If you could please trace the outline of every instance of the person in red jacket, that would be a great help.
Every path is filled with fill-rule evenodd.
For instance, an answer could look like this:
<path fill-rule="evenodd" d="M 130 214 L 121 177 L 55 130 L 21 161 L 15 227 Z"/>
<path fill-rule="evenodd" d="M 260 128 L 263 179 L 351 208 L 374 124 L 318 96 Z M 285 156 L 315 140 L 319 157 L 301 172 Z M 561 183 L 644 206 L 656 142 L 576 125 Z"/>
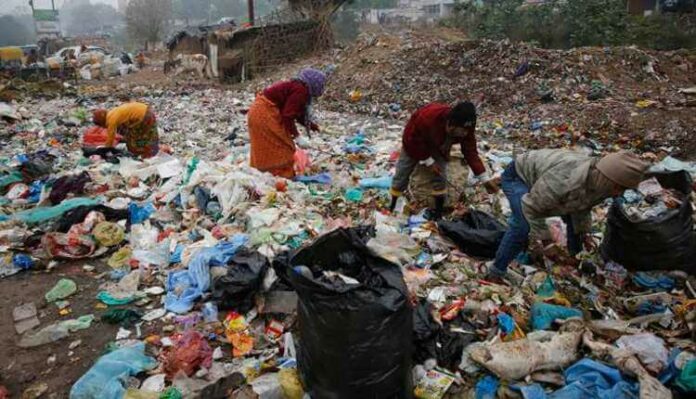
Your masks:
<path fill-rule="evenodd" d="M 403 147 L 397 163 L 395 175 L 392 182 L 391 192 L 392 198 L 390 210 L 394 210 L 398 199 L 407 188 L 412 172 L 419 163 L 430 168 L 434 175 L 432 183 L 432 194 L 435 200 L 435 209 L 428 212 L 428 216 L 433 219 L 438 219 L 442 216 L 447 188 L 446 168 L 451 148 L 455 144 L 459 144 L 465 160 L 475 175 L 479 178 L 483 177 L 486 169 L 478 154 L 475 135 L 476 117 L 476 107 L 470 102 L 460 102 L 453 107 L 440 103 L 431 103 L 419 109 L 412 115 L 405 128 L 402 140 Z M 491 192 L 497 189 L 493 181 L 486 181 L 486 188 Z"/>
<path fill-rule="evenodd" d="M 250 142 L 250 165 L 258 170 L 271 173 L 276 176 L 291 178 L 295 177 L 294 164 L 295 145 L 294 140 L 300 134 L 296 126 L 297 122 L 310 130 L 319 131 L 318 125 L 312 120 L 311 111 L 312 103 L 323 94 L 326 79 L 326 75 L 321 71 L 312 68 L 302 69 L 295 79 L 276 83 L 267 88 L 256 97 L 248 112 L 248 123 Z"/>

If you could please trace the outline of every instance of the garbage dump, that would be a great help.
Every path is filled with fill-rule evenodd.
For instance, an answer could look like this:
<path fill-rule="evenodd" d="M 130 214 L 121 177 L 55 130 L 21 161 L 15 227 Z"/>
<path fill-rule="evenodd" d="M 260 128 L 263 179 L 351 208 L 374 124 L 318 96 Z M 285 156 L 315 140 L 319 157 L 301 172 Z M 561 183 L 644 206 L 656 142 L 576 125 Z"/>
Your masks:
<path fill-rule="evenodd" d="M 295 178 L 283 178 L 251 168 L 247 114 L 257 92 L 272 81 L 294 77 L 300 65 L 284 65 L 263 78 L 235 88 L 186 80 L 139 83 L 114 74 L 122 69 L 106 57 L 82 70 L 114 76 L 112 80 L 36 85 L 8 80 L 0 85 L 0 258 L 0 307 L 8 321 L 0 356 L 12 360 L 0 369 L 0 396 L 95 398 L 319 398 L 388 397 L 434 399 L 458 397 L 591 398 L 691 397 L 696 387 L 696 280 L 693 274 L 693 181 L 696 165 L 688 156 L 694 117 L 678 89 L 693 86 L 693 59 L 684 54 L 618 47 L 546 50 L 505 41 L 449 41 L 428 34 L 362 35 L 354 45 L 300 62 L 330 71 L 326 94 L 311 105 L 321 132 L 300 133 L 292 159 Z M 499 279 L 488 274 L 511 229 L 514 210 L 505 192 L 487 191 L 455 148 L 449 155 L 445 209 L 440 220 L 430 218 L 433 169 L 421 164 L 392 212 L 390 192 L 407 120 L 416 107 L 432 101 L 451 101 L 469 97 L 477 104 L 476 147 L 489 178 L 494 181 L 525 153 L 536 148 L 572 148 L 593 158 L 628 149 L 654 166 L 635 190 L 601 200 L 588 212 L 587 231 L 576 255 L 567 248 L 575 219 L 562 215 L 544 220 L 545 239 L 532 238 Z M 155 116 L 160 139 L 157 154 L 148 158 L 132 156 L 128 134 L 93 125 L 90 112 L 122 105 L 124 98 L 146 104 Z"/>

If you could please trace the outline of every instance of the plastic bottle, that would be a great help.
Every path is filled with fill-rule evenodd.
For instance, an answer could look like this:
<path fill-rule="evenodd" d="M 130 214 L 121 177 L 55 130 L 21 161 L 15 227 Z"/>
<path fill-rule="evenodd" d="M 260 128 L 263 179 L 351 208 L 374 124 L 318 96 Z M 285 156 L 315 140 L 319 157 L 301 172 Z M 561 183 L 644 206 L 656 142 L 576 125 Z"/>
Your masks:
<path fill-rule="evenodd" d="M 219 322 L 218 315 L 218 310 L 217 305 L 213 302 L 206 302 L 203 306 L 202 310 L 204 321 L 207 323 Z"/>

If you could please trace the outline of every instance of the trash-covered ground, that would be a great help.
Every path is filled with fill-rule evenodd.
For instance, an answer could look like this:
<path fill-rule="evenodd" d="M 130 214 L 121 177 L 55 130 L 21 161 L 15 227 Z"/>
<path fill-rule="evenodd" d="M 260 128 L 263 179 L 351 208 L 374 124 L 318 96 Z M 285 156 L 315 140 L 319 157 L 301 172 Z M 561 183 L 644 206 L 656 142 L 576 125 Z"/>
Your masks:
<path fill-rule="evenodd" d="M 13 397 L 132 398 L 221 397 L 303 398 L 297 370 L 298 360 L 316 398 L 364 389 L 379 397 L 496 397 L 555 398 L 578 397 L 687 397 L 696 387 L 696 299 L 694 269 L 646 272 L 661 266 L 602 261 L 599 249 L 569 259 L 561 220 L 549 220 L 552 245 L 518 259 L 505 286 L 481 280 L 504 228 L 508 207 L 503 194 L 489 195 L 481 187 L 469 186 L 467 173 L 453 157 L 450 196 L 474 210 L 438 225 L 419 216 L 424 202 L 401 207 L 395 216 L 384 213 L 406 111 L 427 98 L 405 89 L 397 104 L 377 83 L 369 83 L 374 96 L 349 92 L 366 88 L 345 84 L 352 48 L 316 61 L 336 68 L 328 96 L 317 104 L 322 133 L 301 138 L 298 162 L 303 176 L 296 181 L 281 180 L 249 168 L 245 113 L 260 82 L 234 90 L 203 85 L 143 83 L 78 86 L 76 95 L 60 95 L 55 98 L 27 97 L 3 109 L 2 135 L 2 263 L 0 270 L 1 357 L 0 382 Z M 683 56 L 692 75 L 669 79 L 662 98 L 647 96 L 658 86 L 648 78 L 641 100 L 659 101 L 644 107 L 636 94 L 586 99 L 591 82 L 579 83 L 577 105 L 571 93 L 549 104 L 526 98 L 517 105 L 482 103 L 478 132 L 480 152 L 493 172 L 500 172 L 515 152 L 541 145 L 566 146 L 574 142 L 597 154 L 614 147 L 636 148 L 641 132 L 620 141 L 600 110 L 611 109 L 623 118 L 653 120 L 657 116 L 693 135 L 693 109 L 679 103 L 675 87 L 694 87 L 693 58 Z M 81 147 L 91 108 L 113 106 L 128 98 L 150 103 L 157 115 L 163 152 L 148 161 L 83 154 Z M 693 247 L 690 183 L 649 181 L 622 202 L 595 208 L 594 242 L 605 248 L 607 218 L 620 223 L 614 207 L 628 207 L 640 221 L 657 215 L 674 236 L 672 250 L 661 251 L 665 261 L 683 262 Z M 653 152 L 659 171 L 695 176 L 696 166 L 668 156 L 683 152 L 669 127 L 656 132 L 653 143 L 638 150 Z M 515 68 L 525 60 L 507 53 L 512 45 L 488 43 L 471 54 L 471 65 L 496 65 L 489 57 L 509 58 L 505 68 Z M 634 259 L 647 250 L 637 242 L 645 235 L 611 235 L 615 243 L 633 243 Z M 515 91 L 517 83 L 478 82 L 479 92 Z M 562 126 L 578 115 L 608 134 L 591 135 L 589 128 Z M 544 71 L 551 80 L 574 76 L 561 67 Z M 422 190 L 423 171 L 411 184 L 414 194 Z M 426 87 L 462 89 L 435 79 Z M 528 82 L 536 77 L 533 67 L 519 78 Z M 278 77 L 292 77 L 294 65 L 278 73 Z M 598 57 L 607 50 L 587 49 Z M 411 80 L 436 76 L 413 74 Z M 325 386 L 332 379 L 344 385 Z"/>

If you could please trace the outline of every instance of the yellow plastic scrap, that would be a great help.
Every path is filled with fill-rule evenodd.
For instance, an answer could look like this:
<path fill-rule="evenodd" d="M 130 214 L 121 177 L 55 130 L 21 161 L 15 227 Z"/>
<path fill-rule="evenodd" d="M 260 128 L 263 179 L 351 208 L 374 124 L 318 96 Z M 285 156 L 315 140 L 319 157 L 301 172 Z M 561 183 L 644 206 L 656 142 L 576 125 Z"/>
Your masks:
<path fill-rule="evenodd" d="M 95 238 L 101 245 L 109 247 L 114 246 L 122 242 L 125 238 L 125 233 L 122 227 L 115 223 L 109 222 L 104 221 L 97 224 L 93 230 L 93 234 Z"/>
<path fill-rule="evenodd" d="M 279 371 L 279 380 L 284 399 L 302 399 L 304 395 L 304 390 L 301 384 L 296 368 L 284 368 Z"/>
<path fill-rule="evenodd" d="M 360 90 L 358 89 L 351 91 L 349 95 L 350 95 L 350 100 L 353 102 L 359 102 L 362 98 L 362 94 Z"/>
<path fill-rule="evenodd" d="M 642 109 L 650 107 L 656 104 L 658 102 L 651 100 L 640 100 L 636 102 L 635 106 Z"/>
<path fill-rule="evenodd" d="M 112 255 L 107 262 L 108 265 L 113 268 L 120 268 L 127 265 L 132 255 L 132 250 L 128 247 L 121 248 Z"/>

